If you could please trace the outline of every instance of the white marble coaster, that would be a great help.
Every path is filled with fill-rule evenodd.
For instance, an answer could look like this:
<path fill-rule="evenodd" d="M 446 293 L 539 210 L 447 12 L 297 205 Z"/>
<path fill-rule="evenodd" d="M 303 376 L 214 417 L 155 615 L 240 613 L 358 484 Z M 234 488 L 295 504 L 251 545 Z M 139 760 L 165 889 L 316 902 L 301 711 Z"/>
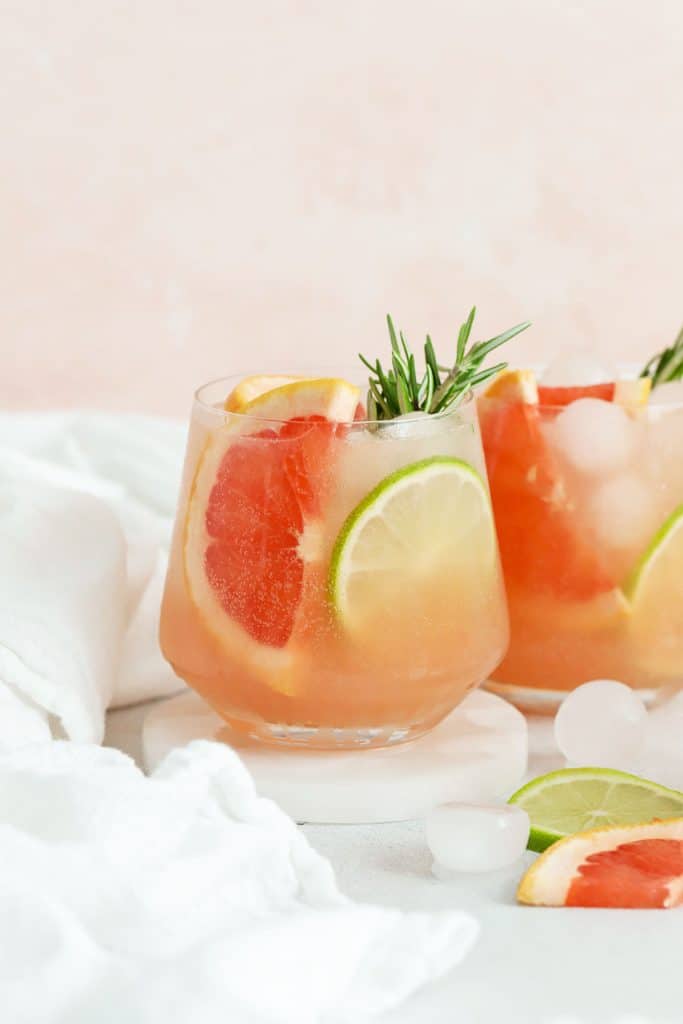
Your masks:
<path fill-rule="evenodd" d="M 447 801 L 490 801 L 509 795 L 521 781 L 527 766 L 528 745 L 526 720 L 512 705 L 490 693 L 475 691 L 433 731 L 414 741 L 388 748 L 347 752 L 291 751 L 261 745 L 233 734 L 224 722 L 196 693 L 188 692 L 152 707 L 143 726 L 143 755 L 148 771 L 154 768 L 170 750 L 199 738 L 226 741 L 240 754 L 255 781 L 259 793 L 276 801 L 297 822 L 345 824 L 408 820 L 422 817 L 434 806 Z"/>

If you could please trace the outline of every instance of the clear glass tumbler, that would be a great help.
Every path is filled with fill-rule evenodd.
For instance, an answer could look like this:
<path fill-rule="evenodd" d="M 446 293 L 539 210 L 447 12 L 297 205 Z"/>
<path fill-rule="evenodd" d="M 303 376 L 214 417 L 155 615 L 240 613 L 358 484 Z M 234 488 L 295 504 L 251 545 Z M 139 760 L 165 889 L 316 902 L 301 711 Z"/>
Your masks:
<path fill-rule="evenodd" d="M 236 730 L 262 741 L 324 749 L 380 746 L 410 739 L 433 727 L 497 666 L 508 641 L 507 613 L 475 404 L 471 395 L 454 411 L 412 422 L 403 418 L 379 425 L 361 421 L 362 407 L 354 407 L 330 399 L 325 417 L 313 411 L 322 403 L 313 393 L 330 386 L 327 379 L 302 381 L 299 396 L 280 403 L 274 388 L 259 415 L 229 412 L 224 403 L 237 378 L 213 382 L 196 392 L 161 620 L 161 646 L 170 665 Z"/>
<path fill-rule="evenodd" d="M 495 673 L 492 688 L 528 711 L 552 712 L 567 692 L 586 681 L 605 678 L 619 680 L 641 690 L 647 701 L 659 687 L 683 681 L 683 404 L 658 402 L 656 390 L 649 401 L 640 381 L 632 380 L 611 384 L 576 391 L 596 394 L 561 406 L 513 399 L 481 397 L 478 404 L 510 613 L 511 640 L 507 655 Z"/>

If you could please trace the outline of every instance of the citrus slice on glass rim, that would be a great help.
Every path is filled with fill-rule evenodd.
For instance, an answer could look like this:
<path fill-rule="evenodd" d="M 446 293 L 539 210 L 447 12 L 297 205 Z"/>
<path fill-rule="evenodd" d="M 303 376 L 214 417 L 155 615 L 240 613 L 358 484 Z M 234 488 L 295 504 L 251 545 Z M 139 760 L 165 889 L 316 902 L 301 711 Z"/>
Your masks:
<path fill-rule="evenodd" d="M 259 398 L 268 392 L 295 382 L 304 378 L 293 376 L 263 374 L 248 376 L 242 379 L 229 394 L 223 407 L 228 411 L 240 413 L 244 412 L 249 403 Z"/>
<path fill-rule="evenodd" d="M 210 435 L 198 461 L 189 498 L 184 541 L 184 563 L 188 591 L 207 629 L 232 656 L 244 661 L 268 683 L 288 693 L 294 686 L 292 662 L 295 654 L 291 640 L 299 616 L 308 578 L 320 572 L 320 539 L 322 516 L 334 458 L 334 448 L 358 407 L 359 389 L 341 379 L 295 380 L 261 394 L 243 406 L 243 415 L 227 418 L 225 425 Z"/>

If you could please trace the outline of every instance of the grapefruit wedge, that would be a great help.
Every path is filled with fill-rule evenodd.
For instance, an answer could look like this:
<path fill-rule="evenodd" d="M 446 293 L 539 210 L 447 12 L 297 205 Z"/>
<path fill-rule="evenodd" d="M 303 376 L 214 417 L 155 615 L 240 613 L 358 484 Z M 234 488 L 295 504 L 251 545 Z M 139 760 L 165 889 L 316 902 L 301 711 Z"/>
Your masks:
<path fill-rule="evenodd" d="M 189 499 L 184 538 L 184 560 L 187 590 L 206 628 L 231 655 L 279 691 L 293 692 L 296 645 L 292 638 L 300 618 L 308 581 L 320 573 L 322 518 L 334 460 L 334 449 L 358 405 L 359 389 L 340 379 L 295 380 L 270 390 L 244 404 L 240 421 L 232 420 L 209 436 L 197 465 Z"/>
<path fill-rule="evenodd" d="M 683 818 L 595 830 L 573 835 L 553 845 L 540 856 L 522 878 L 517 894 L 519 902 L 530 905 L 617 908 L 673 908 L 683 904 Z"/>
<path fill-rule="evenodd" d="M 567 601 L 586 601 L 613 590 L 616 583 L 605 570 L 600 551 L 582 534 L 571 506 L 562 469 L 544 435 L 542 415 L 535 386 L 527 371 L 512 371 L 495 380 L 478 406 L 490 488 L 507 588 L 519 588 L 529 593 L 553 595 Z"/>

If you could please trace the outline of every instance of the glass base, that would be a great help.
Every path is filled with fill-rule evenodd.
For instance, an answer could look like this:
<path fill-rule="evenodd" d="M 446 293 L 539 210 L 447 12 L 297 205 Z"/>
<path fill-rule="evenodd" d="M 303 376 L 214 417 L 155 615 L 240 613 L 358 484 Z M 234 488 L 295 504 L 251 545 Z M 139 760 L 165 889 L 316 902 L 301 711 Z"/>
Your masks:
<path fill-rule="evenodd" d="M 333 728 L 239 720 L 229 715 L 222 714 L 227 725 L 242 736 L 256 742 L 284 748 L 307 749 L 324 751 L 368 749 L 400 745 L 422 736 L 437 724 L 440 718 L 407 727 L 394 726 Z"/>
<path fill-rule="evenodd" d="M 497 695 L 507 700 L 524 713 L 538 715 L 554 715 L 562 702 L 571 690 L 555 690 L 534 688 L 490 680 L 484 684 L 484 688 Z M 649 706 L 655 702 L 658 690 L 650 688 L 637 691 L 645 704 Z"/>

